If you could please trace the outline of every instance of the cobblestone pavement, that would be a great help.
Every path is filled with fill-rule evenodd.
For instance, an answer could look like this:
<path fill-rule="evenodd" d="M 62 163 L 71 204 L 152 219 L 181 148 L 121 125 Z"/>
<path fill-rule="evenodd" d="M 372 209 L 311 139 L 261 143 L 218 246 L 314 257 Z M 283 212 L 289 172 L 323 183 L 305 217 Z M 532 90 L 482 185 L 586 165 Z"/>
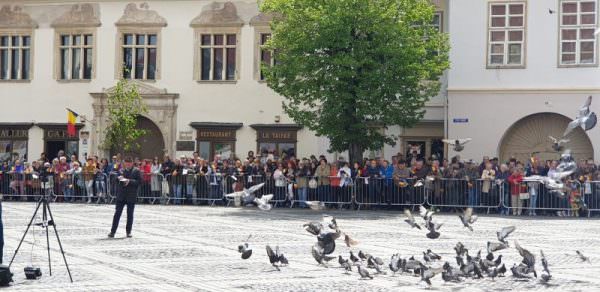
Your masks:
<path fill-rule="evenodd" d="M 281 209 L 264 212 L 253 209 L 137 205 L 133 239 L 124 238 L 124 216 L 116 239 L 107 238 L 114 207 L 107 205 L 84 205 L 52 204 L 51 207 L 75 282 L 70 284 L 53 231 L 50 238 L 53 275 L 49 276 L 44 230 L 38 227 L 28 235 L 12 267 L 16 280 L 7 291 L 254 291 L 421 291 L 427 288 L 418 278 L 406 275 L 377 275 L 374 280 L 360 280 L 357 272 L 346 276 L 334 260 L 330 268 L 318 267 L 310 255 L 310 247 L 317 240 L 300 227 L 307 220 L 320 220 L 321 212 Z M 495 279 L 469 280 L 459 284 L 444 284 L 439 276 L 434 278 L 432 291 L 600 291 L 600 280 L 597 276 L 600 271 L 600 221 L 587 219 L 521 218 L 482 217 L 476 222 L 473 234 L 462 227 L 455 215 L 439 215 L 436 220 L 445 223 L 439 240 L 426 239 L 423 231 L 410 230 L 401 212 L 343 211 L 327 211 L 329 215 L 337 216 L 340 227 L 361 242 L 356 248 L 383 258 L 387 262 L 391 254 L 398 252 L 404 257 L 412 255 L 419 256 L 427 247 L 439 253 L 447 260 L 454 263 L 453 247 L 458 240 L 471 250 L 484 249 L 486 242 L 495 238 L 495 231 L 503 226 L 516 225 L 518 229 L 511 237 L 538 256 L 542 248 L 550 264 L 553 279 L 549 285 L 540 284 L 537 280 L 517 281 L 507 273 L 507 277 Z M 34 209 L 35 204 L 4 202 L 3 207 L 6 244 L 4 262 L 9 261 Z M 281 272 L 274 271 L 269 264 L 264 248 L 266 244 L 279 245 L 290 261 L 290 266 L 282 268 Z M 250 242 L 254 252 L 249 260 L 241 261 L 236 247 L 250 234 L 254 235 Z M 32 281 L 24 279 L 23 267 L 32 263 L 42 268 L 43 278 Z M 508 267 L 519 260 L 515 249 L 501 251 Z M 573 255 L 578 248 L 591 258 L 591 263 L 582 263 Z M 349 249 L 340 241 L 334 255 L 341 253 L 347 258 Z"/>

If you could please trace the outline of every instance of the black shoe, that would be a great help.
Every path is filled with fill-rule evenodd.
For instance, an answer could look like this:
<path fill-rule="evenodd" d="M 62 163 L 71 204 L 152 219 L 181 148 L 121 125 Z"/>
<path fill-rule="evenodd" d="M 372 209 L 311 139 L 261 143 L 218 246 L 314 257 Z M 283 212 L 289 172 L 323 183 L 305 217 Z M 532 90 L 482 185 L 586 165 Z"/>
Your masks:
<path fill-rule="evenodd" d="M 113 234 L 112 232 L 108 234 L 109 239 L 110 238 L 114 238 L 114 232 Z"/>
<path fill-rule="evenodd" d="M 132 234 L 131 233 L 127 233 L 126 237 L 127 235 L 127 238 L 132 238 Z"/>

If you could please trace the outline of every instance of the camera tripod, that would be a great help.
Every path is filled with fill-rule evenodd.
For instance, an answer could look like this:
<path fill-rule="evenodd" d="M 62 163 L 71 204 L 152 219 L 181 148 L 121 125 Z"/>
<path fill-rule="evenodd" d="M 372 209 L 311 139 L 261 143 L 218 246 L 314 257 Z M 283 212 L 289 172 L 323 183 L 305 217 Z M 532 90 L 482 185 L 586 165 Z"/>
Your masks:
<path fill-rule="evenodd" d="M 73 283 L 72 275 L 71 274 L 59 236 L 52 213 L 50 209 L 48 198 L 46 194 L 46 190 L 45 186 L 46 182 L 45 181 L 41 197 L 40 198 L 37 203 L 37 206 L 26 229 L 10 262 L 9 267 L 11 266 L 34 220 L 41 206 L 42 208 L 42 222 L 34 225 L 40 226 L 46 230 L 49 274 L 52 275 L 51 261 L 50 254 L 49 231 L 49 226 L 53 227 L 62 255 L 71 283 Z M 48 214 L 50 219 L 48 221 Z"/>

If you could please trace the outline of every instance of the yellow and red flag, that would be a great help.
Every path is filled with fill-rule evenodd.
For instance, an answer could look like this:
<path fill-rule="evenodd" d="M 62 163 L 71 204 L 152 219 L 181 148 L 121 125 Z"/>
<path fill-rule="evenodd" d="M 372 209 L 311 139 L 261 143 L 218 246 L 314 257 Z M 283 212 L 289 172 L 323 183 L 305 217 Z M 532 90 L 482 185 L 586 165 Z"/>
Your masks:
<path fill-rule="evenodd" d="M 67 135 L 71 137 L 77 136 L 76 135 L 76 129 L 75 125 L 76 123 L 76 119 L 79 115 L 75 112 L 67 108 L 67 119 L 68 117 L 67 126 Z"/>

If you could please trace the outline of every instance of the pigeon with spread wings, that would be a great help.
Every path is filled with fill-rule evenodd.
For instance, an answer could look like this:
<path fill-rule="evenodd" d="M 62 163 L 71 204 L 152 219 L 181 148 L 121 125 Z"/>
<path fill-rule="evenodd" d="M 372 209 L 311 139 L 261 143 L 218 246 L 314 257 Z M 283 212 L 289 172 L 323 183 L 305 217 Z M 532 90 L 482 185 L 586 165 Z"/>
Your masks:
<path fill-rule="evenodd" d="M 573 121 L 569 123 L 562 137 L 567 137 L 572 131 L 578 127 L 580 127 L 584 130 L 587 131 L 591 129 L 596 125 L 597 121 L 597 117 L 595 113 L 590 110 L 590 108 L 592 101 L 592 96 L 589 96 L 583 106 L 579 110 L 578 116 Z"/>
<path fill-rule="evenodd" d="M 444 139 L 441 141 L 447 144 L 453 146 L 453 150 L 457 152 L 461 152 L 464 148 L 464 145 L 471 141 L 473 139 L 469 138 L 464 138 L 466 139 Z"/>

